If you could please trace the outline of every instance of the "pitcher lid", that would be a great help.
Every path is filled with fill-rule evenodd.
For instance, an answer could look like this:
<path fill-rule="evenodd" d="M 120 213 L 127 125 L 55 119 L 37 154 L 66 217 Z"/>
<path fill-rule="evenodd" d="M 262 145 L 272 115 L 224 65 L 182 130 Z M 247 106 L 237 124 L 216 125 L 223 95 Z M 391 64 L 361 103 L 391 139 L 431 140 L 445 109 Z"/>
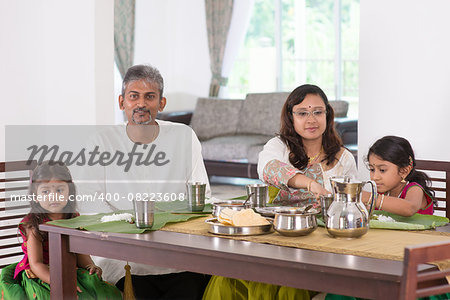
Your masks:
<path fill-rule="evenodd" d="M 340 183 L 347 183 L 351 184 L 355 183 L 356 184 L 360 184 L 365 183 L 361 180 L 357 179 L 352 176 L 342 176 L 338 177 L 331 177 L 330 180 L 333 181 Z"/>

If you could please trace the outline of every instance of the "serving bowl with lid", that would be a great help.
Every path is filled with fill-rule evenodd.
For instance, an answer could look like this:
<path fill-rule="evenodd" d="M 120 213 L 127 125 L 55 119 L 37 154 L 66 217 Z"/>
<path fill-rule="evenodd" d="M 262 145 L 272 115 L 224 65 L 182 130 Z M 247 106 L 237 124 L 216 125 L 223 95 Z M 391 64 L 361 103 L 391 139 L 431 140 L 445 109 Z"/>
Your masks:
<path fill-rule="evenodd" d="M 302 236 L 307 235 L 314 231 L 318 227 L 317 222 L 316 215 L 320 212 L 315 209 L 310 209 L 306 211 L 304 209 L 296 207 L 288 207 L 284 208 L 275 210 L 275 215 L 274 219 L 273 226 L 276 231 L 282 235 L 289 236 Z"/>

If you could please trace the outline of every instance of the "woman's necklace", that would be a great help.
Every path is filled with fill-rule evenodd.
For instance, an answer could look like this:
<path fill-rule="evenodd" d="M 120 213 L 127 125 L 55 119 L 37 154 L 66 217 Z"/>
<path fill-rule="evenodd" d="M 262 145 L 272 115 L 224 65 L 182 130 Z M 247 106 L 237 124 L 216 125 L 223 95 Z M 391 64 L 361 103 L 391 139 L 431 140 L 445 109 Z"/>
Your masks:
<path fill-rule="evenodd" d="M 323 147 L 321 147 L 320 151 L 315 155 L 311 157 L 308 157 L 308 163 L 312 163 L 314 161 L 319 157 L 323 150 Z"/>

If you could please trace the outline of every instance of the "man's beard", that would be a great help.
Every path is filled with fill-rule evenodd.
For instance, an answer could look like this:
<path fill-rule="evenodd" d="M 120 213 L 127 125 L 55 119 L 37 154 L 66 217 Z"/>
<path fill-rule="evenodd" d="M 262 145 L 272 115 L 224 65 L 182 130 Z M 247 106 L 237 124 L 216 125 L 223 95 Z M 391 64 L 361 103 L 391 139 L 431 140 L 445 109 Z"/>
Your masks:
<path fill-rule="evenodd" d="M 137 109 L 133 109 L 132 119 L 133 123 L 140 125 L 147 125 L 151 123 L 152 121 L 152 117 L 150 112 L 151 111 L 145 108 L 135 108 Z M 135 113 L 139 113 L 141 112 L 148 112 L 149 116 L 149 120 L 145 121 L 143 121 L 139 122 L 135 120 Z"/>

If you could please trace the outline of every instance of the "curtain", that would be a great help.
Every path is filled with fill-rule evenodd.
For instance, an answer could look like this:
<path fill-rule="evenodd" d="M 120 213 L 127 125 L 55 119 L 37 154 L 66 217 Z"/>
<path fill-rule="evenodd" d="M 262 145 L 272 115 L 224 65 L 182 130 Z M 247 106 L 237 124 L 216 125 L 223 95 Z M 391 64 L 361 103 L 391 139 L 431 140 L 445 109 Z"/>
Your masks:
<path fill-rule="evenodd" d="M 222 67 L 226 44 L 233 10 L 233 0 L 205 0 L 206 17 L 208 40 L 210 59 L 210 65 L 212 76 L 209 93 L 209 97 L 217 97 L 219 93 L 220 87 L 226 85 L 227 81 L 227 78 L 222 77 Z"/>
<path fill-rule="evenodd" d="M 132 66 L 134 55 L 134 38 L 135 16 L 135 0 L 114 0 L 114 37 L 115 57 L 115 61 L 122 78 L 124 77 L 128 68 Z"/>
<path fill-rule="evenodd" d="M 239 52 L 241 46 L 244 42 L 250 20 L 251 14 L 254 4 L 254 0 L 246 0 L 244 1 L 236 1 L 233 6 L 232 17 L 225 50 L 222 67 L 222 77 L 228 78 L 231 72 L 233 65 L 235 61 L 238 56 Z M 220 89 L 218 97 L 223 98 L 229 98 L 228 87 L 223 85 Z"/>

